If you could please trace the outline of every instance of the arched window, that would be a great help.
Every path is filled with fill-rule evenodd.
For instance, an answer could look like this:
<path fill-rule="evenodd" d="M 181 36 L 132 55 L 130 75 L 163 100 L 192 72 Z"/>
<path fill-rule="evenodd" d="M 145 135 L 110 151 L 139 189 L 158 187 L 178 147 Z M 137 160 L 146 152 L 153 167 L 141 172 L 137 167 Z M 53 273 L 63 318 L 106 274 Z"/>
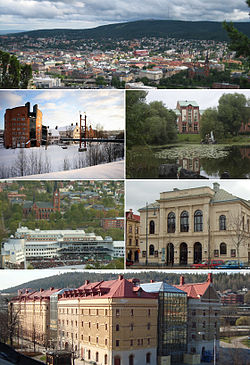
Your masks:
<path fill-rule="evenodd" d="M 187 211 L 183 211 L 180 216 L 180 231 L 183 232 L 188 232 L 189 230 L 189 215 Z"/>
<path fill-rule="evenodd" d="M 155 232 L 155 224 L 153 220 L 151 220 L 150 223 L 149 232 L 150 234 L 154 234 Z"/>
<path fill-rule="evenodd" d="M 116 331 L 119 331 L 119 324 L 117 324 L 116 327 Z"/>
<path fill-rule="evenodd" d="M 106 353 L 104 357 L 104 364 L 107 365 L 108 361 L 108 357 Z"/>
<path fill-rule="evenodd" d="M 227 246 L 223 241 L 220 245 L 220 255 L 226 255 L 227 253 Z"/>
<path fill-rule="evenodd" d="M 147 353 L 146 356 L 146 364 L 150 364 L 151 362 L 151 353 Z"/>
<path fill-rule="evenodd" d="M 88 359 L 91 359 L 91 352 L 92 351 L 88 350 Z"/>
<path fill-rule="evenodd" d="M 168 227 L 168 233 L 174 233 L 175 231 L 175 214 L 172 212 L 171 211 L 168 215 L 168 223 L 167 221 Z"/>
<path fill-rule="evenodd" d="M 96 352 L 96 362 L 100 361 L 99 360 L 99 354 L 100 353 Z"/>
<path fill-rule="evenodd" d="M 151 244 L 149 247 L 149 255 L 152 255 L 150 256 L 154 255 L 154 245 Z"/>
<path fill-rule="evenodd" d="M 194 214 L 194 230 L 195 232 L 199 232 L 203 231 L 203 214 L 201 210 L 197 210 Z"/>
<path fill-rule="evenodd" d="M 226 230 L 226 217 L 225 215 L 221 215 L 219 218 L 219 230 Z"/>
<path fill-rule="evenodd" d="M 130 355 L 129 358 L 129 365 L 134 365 L 134 355 Z"/>

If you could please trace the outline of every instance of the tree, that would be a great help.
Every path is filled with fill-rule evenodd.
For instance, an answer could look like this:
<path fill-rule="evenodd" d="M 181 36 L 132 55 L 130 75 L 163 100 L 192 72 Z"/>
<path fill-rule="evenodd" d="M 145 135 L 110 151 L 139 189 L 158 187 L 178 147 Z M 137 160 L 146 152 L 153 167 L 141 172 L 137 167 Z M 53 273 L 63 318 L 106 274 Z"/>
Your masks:
<path fill-rule="evenodd" d="M 229 47 L 232 50 L 236 52 L 236 57 L 238 57 L 242 56 L 247 58 L 249 65 L 250 63 L 250 40 L 247 35 L 243 33 L 238 31 L 234 26 L 232 22 L 229 23 L 225 22 L 223 24 L 224 29 L 227 31 L 228 35 L 231 40 L 231 43 Z M 246 0 L 248 7 L 250 7 L 250 0 Z"/>
<path fill-rule="evenodd" d="M 231 215 L 229 218 L 228 228 L 232 232 L 231 236 L 230 234 L 231 240 L 234 245 L 236 249 L 236 256 L 238 259 L 238 263 L 240 259 L 240 249 L 243 245 L 248 243 L 249 241 L 249 234 L 246 229 L 246 225 L 244 219 L 244 215 L 243 217 L 240 213 L 235 215 Z"/>
<path fill-rule="evenodd" d="M 6 52 L 0 51 L 0 67 L 1 71 L 0 76 L 0 88 L 27 88 L 29 82 L 32 77 L 32 69 L 30 65 L 25 64 L 21 65 L 16 56 L 10 54 Z"/>
<path fill-rule="evenodd" d="M 215 139 L 218 140 L 222 138 L 224 134 L 224 129 L 223 125 L 221 121 L 219 121 L 218 114 L 217 110 L 215 109 L 210 108 L 206 110 L 205 111 L 202 115 L 200 123 L 200 135 L 202 139 L 203 139 L 213 131 Z"/>
<path fill-rule="evenodd" d="M 242 124 L 248 123 L 249 113 L 247 106 L 247 100 L 244 94 L 233 93 L 235 94 L 223 94 L 219 100 L 218 111 L 218 121 L 222 123 L 225 133 L 228 133 L 233 136 L 239 135 L 238 134 Z"/>

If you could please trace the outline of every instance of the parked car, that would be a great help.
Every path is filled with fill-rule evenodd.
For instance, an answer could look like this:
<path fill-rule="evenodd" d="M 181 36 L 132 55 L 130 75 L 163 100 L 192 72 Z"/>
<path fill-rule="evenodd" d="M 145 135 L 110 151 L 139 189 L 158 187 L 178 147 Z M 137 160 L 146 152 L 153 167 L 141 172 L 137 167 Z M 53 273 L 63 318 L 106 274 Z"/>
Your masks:
<path fill-rule="evenodd" d="M 219 267 L 219 268 L 224 269 L 234 269 L 247 268 L 245 264 L 243 262 L 236 260 L 227 260 L 224 264 Z"/>
<path fill-rule="evenodd" d="M 218 268 L 216 267 L 220 268 L 224 263 L 224 261 L 222 260 L 206 260 L 200 263 L 191 265 L 191 268 L 200 268 L 204 269 L 209 268 Z"/>

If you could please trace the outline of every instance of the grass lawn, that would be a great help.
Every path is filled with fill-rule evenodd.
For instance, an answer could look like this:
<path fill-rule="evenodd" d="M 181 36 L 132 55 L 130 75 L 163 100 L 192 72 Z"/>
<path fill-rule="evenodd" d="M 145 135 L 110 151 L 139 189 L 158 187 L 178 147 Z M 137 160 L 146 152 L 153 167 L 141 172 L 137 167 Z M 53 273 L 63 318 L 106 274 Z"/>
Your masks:
<path fill-rule="evenodd" d="M 240 342 L 249 348 L 250 348 L 250 339 L 245 339 Z"/>

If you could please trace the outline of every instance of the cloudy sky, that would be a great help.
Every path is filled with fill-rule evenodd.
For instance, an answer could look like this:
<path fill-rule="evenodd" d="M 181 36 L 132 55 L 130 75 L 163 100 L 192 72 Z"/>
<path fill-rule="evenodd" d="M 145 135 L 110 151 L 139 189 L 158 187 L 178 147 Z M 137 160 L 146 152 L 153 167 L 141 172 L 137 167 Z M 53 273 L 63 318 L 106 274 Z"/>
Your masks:
<path fill-rule="evenodd" d="M 229 90 L 220 90 L 212 89 L 214 90 L 204 89 L 196 89 L 170 90 L 164 89 L 166 90 L 149 90 L 147 97 L 147 102 L 151 102 L 156 100 L 161 101 L 170 109 L 175 109 L 178 100 L 182 100 L 196 101 L 201 109 L 206 109 L 212 107 L 217 107 L 219 99 L 223 94 L 228 93 L 232 94 L 236 91 Z M 250 90 L 241 90 L 235 92 L 245 95 L 247 99 L 250 98 Z"/>
<path fill-rule="evenodd" d="M 82 114 L 86 112 L 88 126 L 90 123 L 93 128 L 98 124 L 102 126 L 107 130 L 124 129 L 124 92 L 121 90 L 50 90 L 43 91 L 33 90 L 21 90 L 11 91 L 11 90 L 0 91 L 0 129 L 3 129 L 4 123 L 4 114 L 6 109 L 24 105 L 28 100 L 31 104 L 31 109 L 36 103 L 43 114 L 43 124 L 51 128 L 56 126 L 60 127 L 74 123 L 79 122 L 79 110 Z"/>
<path fill-rule="evenodd" d="M 220 188 L 243 199 L 250 200 L 250 188 L 249 181 L 245 180 L 213 180 L 215 181 L 207 180 L 132 180 L 134 181 L 126 180 L 126 210 L 133 209 L 133 212 L 136 213 L 138 209 L 144 207 L 146 204 L 146 202 L 151 203 L 160 198 L 160 192 L 173 191 L 173 188 L 186 189 L 195 187 L 206 186 L 213 188 L 213 182 L 219 182 Z"/>
<path fill-rule="evenodd" d="M 59 275 L 63 273 L 68 272 L 68 270 L 60 270 L 56 269 L 52 270 L 32 270 L 32 276 L 30 270 L 1 270 L 0 290 L 2 290 L 29 282 L 29 281 L 48 277 L 48 284 L 49 282 L 49 277 L 55 275 Z M 105 270 L 105 273 L 122 274 L 126 275 L 126 271 L 122 270 Z M 207 273 L 207 270 L 200 270 L 199 269 L 198 275 L 202 274 Z M 177 274 L 183 274 L 183 270 L 175 270 L 174 273 Z M 174 271 L 168 270 L 160 270 L 158 271 L 170 273 Z M 194 270 L 185 270 L 185 273 L 194 273 Z M 128 270 L 131 272 L 135 273 L 135 274 L 141 270 Z M 235 270 L 229 270 L 228 273 L 231 274 L 235 274 Z M 209 270 L 218 275 L 218 271 L 214 270 Z M 241 274 L 245 274 L 248 272 L 242 269 Z M 96 273 L 103 273 L 99 270 L 95 270 Z M 92 270 L 88 272 L 94 272 Z M 28 287 L 25 284 L 24 287 Z M 80 271 L 79 269 L 75 271 Z"/>
<path fill-rule="evenodd" d="M 248 21 L 248 10 L 245 0 L 211 0 L 207 1 L 203 0 L 194 0 L 190 1 L 182 0 L 175 0 L 174 2 L 169 0 L 142 0 L 138 1 L 130 0 L 0 0 L 0 22 L 2 30 L 26 30 L 52 28 L 90 28 L 106 24 L 144 19 L 164 19 L 187 20 L 197 21 L 198 20 L 221 21 L 225 20 L 240 21 Z"/>

